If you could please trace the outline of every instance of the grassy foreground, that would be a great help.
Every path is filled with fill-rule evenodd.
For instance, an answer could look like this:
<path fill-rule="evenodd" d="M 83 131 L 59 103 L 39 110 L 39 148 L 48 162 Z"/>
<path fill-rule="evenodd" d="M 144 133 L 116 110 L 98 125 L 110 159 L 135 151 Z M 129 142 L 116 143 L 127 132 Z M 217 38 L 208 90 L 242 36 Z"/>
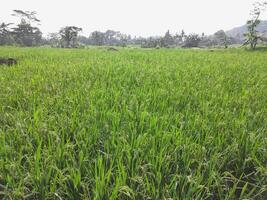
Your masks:
<path fill-rule="evenodd" d="M 118 52 L 108 52 L 103 49 L 79 50 L 80 49 L 12 48 L 0 48 L 0 56 L 12 56 L 18 58 L 19 65 L 12 67 L 0 67 L 0 199 L 92 199 L 96 200 L 119 199 L 170 199 L 266 199 L 267 193 L 267 53 L 263 51 L 255 52 L 247 52 L 243 50 L 220 50 L 212 52 L 204 50 L 122 50 Z"/>

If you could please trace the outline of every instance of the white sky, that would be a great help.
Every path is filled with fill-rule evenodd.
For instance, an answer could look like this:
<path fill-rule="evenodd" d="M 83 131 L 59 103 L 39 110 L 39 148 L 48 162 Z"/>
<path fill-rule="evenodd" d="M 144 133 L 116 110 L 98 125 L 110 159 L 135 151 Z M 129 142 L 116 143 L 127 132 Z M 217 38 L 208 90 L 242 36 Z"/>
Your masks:
<path fill-rule="evenodd" d="M 249 12 L 252 7 L 252 3 L 256 0 L 1 0 L 0 9 L 0 22 L 13 22 L 17 19 L 11 16 L 13 8 L 38 12 L 37 16 L 41 21 L 41 29 L 43 33 L 56 32 L 62 27 L 68 25 L 75 25 L 83 28 L 83 35 L 88 36 L 90 32 L 97 30 L 104 31 L 108 29 L 117 30 L 131 35 L 142 36 L 159 35 L 163 34 L 169 29 L 171 33 L 180 32 L 183 28 L 187 34 L 193 32 L 210 34 L 221 29 L 227 30 L 237 26 L 244 25 L 249 16 Z M 267 19 L 267 12 L 262 14 L 262 19 Z"/>

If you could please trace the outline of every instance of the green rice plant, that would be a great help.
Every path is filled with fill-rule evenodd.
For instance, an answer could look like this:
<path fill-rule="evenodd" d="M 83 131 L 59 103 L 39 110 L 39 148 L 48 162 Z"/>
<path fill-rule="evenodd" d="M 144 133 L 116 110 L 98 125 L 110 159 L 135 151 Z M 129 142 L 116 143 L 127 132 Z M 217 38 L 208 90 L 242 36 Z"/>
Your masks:
<path fill-rule="evenodd" d="M 0 199 L 91 199 L 100 200 L 109 199 L 114 200 L 137 199 L 189 199 L 266 199 L 267 195 L 267 105 L 267 59 L 265 50 L 252 52 L 239 49 L 216 50 L 212 52 L 204 50 L 164 49 L 155 50 L 129 49 L 121 49 L 117 52 L 109 52 L 104 49 L 64 49 L 0 47 L 0 57 L 16 57 L 19 63 L 11 67 L 0 67 Z"/>

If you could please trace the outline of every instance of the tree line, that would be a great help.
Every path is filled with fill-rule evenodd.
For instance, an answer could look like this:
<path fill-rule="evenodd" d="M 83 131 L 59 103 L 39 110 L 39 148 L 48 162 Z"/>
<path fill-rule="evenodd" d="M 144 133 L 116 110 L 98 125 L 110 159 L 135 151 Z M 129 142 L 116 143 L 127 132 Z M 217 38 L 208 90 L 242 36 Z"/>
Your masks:
<path fill-rule="evenodd" d="M 266 9 L 267 1 L 257 2 L 253 5 L 251 13 L 251 19 L 247 21 L 247 33 L 245 33 L 246 41 L 239 41 L 238 39 L 230 37 L 222 30 L 218 31 L 214 34 L 210 36 L 206 36 L 203 32 L 201 35 L 193 33 L 187 34 L 183 30 L 179 33 L 171 34 L 168 29 L 164 36 L 152 37 L 133 37 L 130 35 L 124 34 L 118 31 L 110 30 L 104 31 L 106 32 L 96 31 L 92 32 L 88 37 L 80 35 L 82 28 L 75 26 L 65 26 L 55 33 L 51 33 L 46 37 L 44 37 L 39 27 L 41 21 L 36 16 L 37 12 L 32 11 L 13 10 L 12 16 L 19 18 L 19 24 L 7 23 L 0 23 L 0 45 L 38 46 L 45 45 L 49 45 L 53 47 L 70 48 L 80 47 L 88 45 L 105 46 L 120 46 L 124 47 L 128 45 L 139 45 L 143 48 L 166 48 L 179 46 L 189 48 L 196 47 L 222 46 L 225 48 L 232 44 L 239 44 L 243 42 L 243 45 L 250 45 L 250 49 L 255 49 L 260 40 L 264 40 L 257 31 L 256 28 L 260 22 L 259 18 L 261 13 Z"/>
<path fill-rule="evenodd" d="M 87 37 L 79 34 L 82 30 L 82 28 L 75 26 L 68 26 L 61 28 L 57 33 L 50 33 L 47 37 L 43 37 L 42 33 L 38 27 L 40 25 L 40 21 L 36 16 L 36 12 L 18 10 L 14 10 L 13 16 L 19 17 L 20 21 L 17 25 L 10 23 L 4 23 L 0 24 L 0 45 L 9 45 L 32 46 L 49 45 L 53 47 L 72 48 L 88 45 L 105 46 L 120 46 L 124 47 L 128 45 L 139 45 L 143 48 L 153 48 L 182 46 L 183 47 L 193 47 L 222 45 L 226 46 L 230 44 L 238 43 L 232 38 L 228 38 L 223 30 L 219 31 L 212 36 L 199 35 L 194 33 L 186 34 L 182 29 L 181 33 L 171 34 L 168 29 L 164 36 L 152 37 L 133 37 L 130 35 L 124 34 L 119 31 L 109 30 L 104 32 L 98 31 L 93 32 Z"/>

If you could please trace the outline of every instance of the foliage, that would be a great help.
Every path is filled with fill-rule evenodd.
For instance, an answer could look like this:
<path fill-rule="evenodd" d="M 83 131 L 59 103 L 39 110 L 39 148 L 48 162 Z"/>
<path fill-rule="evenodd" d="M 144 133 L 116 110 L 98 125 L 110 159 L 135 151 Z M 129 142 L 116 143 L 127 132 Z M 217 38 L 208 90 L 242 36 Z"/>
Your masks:
<path fill-rule="evenodd" d="M 267 182 L 266 171 L 267 156 L 266 152 L 267 114 L 267 84 L 266 51 L 251 52 L 233 49 L 210 52 L 206 50 L 168 49 L 153 50 L 131 49 L 122 49 L 117 52 L 110 52 L 95 48 L 91 49 L 11 48 L 0 48 L 0 55 L 18 58 L 18 65 L 11 68 L 0 67 L 0 199 L 108 199 L 112 200 L 143 199 L 182 199 L 186 200 L 215 199 L 266 199 Z"/>
<path fill-rule="evenodd" d="M 18 17 L 22 20 L 21 21 L 28 23 L 39 22 L 41 21 L 36 17 L 37 12 L 35 11 L 27 11 L 17 10 L 13 10 L 14 13 L 11 15 L 14 16 Z"/>
<path fill-rule="evenodd" d="M 185 41 L 183 45 L 183 47 L 189 48 L 194 47 L 198 47 L 201 40 L 200 36 L 197 34 L 191 33 L 193 34 L 190 34 L 186 36 L 185 37 Z"/>
<path fill-rule="evenodd" d="M 32 11 L 32 12 L 29 11 L 15 10 L 13 16 L 19 17 L 20 18 L 20 22 L 16 27 L 12 28 L 12 32 L 10 33 L 12 34 L 14 38 L 16 43 L 22 46 L 36 46 L 40 44 L 42 37 L 42 33 L 38 27 L 31 25 L 34 23 L 38 23 L 41 21 L 40 20 L 36 18 L 36 12 Z"/>
<path fill-rule="evenodd" d="M 130 35 L 122 34 L 121 32 L 112 30 L 108 30 L 105 32 L 95 31 L 90 34 L 92 35 L 89 36 L 87 44 L 95 45 L 100 46 L 106 45 L 109 46 L 120 46 L 125 47 L 126 45 L 131 43 L 131 37 Z"/>
<path fill-rule="evenodd" d="M 31 24 L 27 23 L 24 21 L 21 22 L 21 23 L 16 26 L 18 27 L 13 28 L 13 30 L 12 34 L 14 37 L 17 44 L 19 44 L 23 46 L 36 46 L 39 44 L 40 44 L 42 38 L 42 34 L 39 28 L 36 27 L 32 27 Z"/>
<path fill-rule="evenodd" d="M 163 38 L 161 38 L 160 42 L 160 46 L 163 47 L 170 47 L 174 45 L 174 37 L 171 35 L 169 29 L 165 34 Z"/>
<path fill-rule="evenodd" d="M 229 43 L 231 42 L 230 37 L 229 38 L 223 30 L 220 30 L 218 31 L 214 34 L 214 38 L 218 41 L 215 42 L 220 45 L 222 45 L 225 47 L 223 48 L 228 48 Z"/>
<path fill-rule="evenodd" d="M 68 26 L 61 28 L 59 32 L 59 34 L 63 42 L 65 42 L 65 44 L 63 44 L 63 47 L 67 47 L 68 48 L 73 47 L 71 48 L 76 47 L 77 43 L 76 44 L 77 40 L 78 34 L 81 30 L 82 32 L 82 28 L 81 28 L 74 26 Z"/>
<path fill-rule="evenodd" d="M 64 46 L 60 43 L 62 43 L 60 34 L 58 33 L 49 33 L 47 38 L 46 39 L 46 43 L 53 47 L 57 47 Z"/>
<path fill-rule="evenodd" d="M 14 40 L 10 32 L 10 25 L 12 25 L 12 23 L 6 23 L 2 22 L 0 25 L 0 45 L 5 45 L 14 43 Z"/>
<path fill-rule="evenodd" d="M 90 45 L 103 46 L 120 46 L 125 47 L 128 45 L 138 45 L 144 48 L 157 48 L 164 47 L 162 48 L 177 47 L 199 47 L 222 46 L 226 48 L 231 44 L 240 44 L 242 40 L 239 36 L 233 38 L 227 36 L 223 30 L 217 31 L 214 35 L 206 36 L 203 32 L 201 36 L 194 33 L 186 35 L 183 29 L 180 33 L 172 35 L 168 29 L 164 36 L 150 37 L 131 37 L 130 35 L 124 34 L 118 31 L 110 30 L 103 32 L 99 31 L 95 31 L 90 34 L 89 37 L 78 35 L 83 29 L 75 26 L 68 26 L 61 28 L 59 32 L 49 34 L 48 37 L 42 37 L 42 33 L 38 27 L 40 20 L 36 17 L 37 13 L 33 11 L 12 10 L 14 11 L 13 16 L 19 17 L 20 23 L 10 29 L 10 23 L 4 23 L 0 24 L 0 45 L 15 45 L 28 46 L 49 45 L 53 47 L 74 47 Z M 244 45 L 250 44 L 251 48 L 255 49 L 259 39 L 264 43 L 267 39 L 263 37 L 263 33 L 259 34 L 256 28 L 260 22 L 258 18 L 267 5 L 266 1 L 263 2 L 257 2 L 254 4 L 254 8 L 251 13 L 252 19 L 247 21 L 248 31 L 245 35 L 247 38 Z"/>
<path fill-rule="evenodd" d="M 247 26 L 248 32 L 243 35 L 246 37 L 246 40 L 243 45 L 247 45 L 249 44 L 251 49 L 255 49 L 259 39 L 261 38 L 259 35 L 257 30 L 256 29 L 260 22 L 259 18 L 262 11 L 265 10 L 266 6 L 267 6 L 267 2 L 263 1 L 265 2 L 258 2 L 254 3 L 254 7 L 252 11 L 251 12 L 251 19 L 247 21 Z"/>
<path fill-rule="evenodd" d="M 162 39 L 157 37 L 150 37 L 146 39 L 144 39 L 142 40 L 141 45 L 142 48 L 153 48 L 162 47 Z"/>
<path fill-rule="evenodd" d="M 92 44 L 94 45 L 101 46 L 105 44 L 105 34 L 99 31 L 95 31 L 91 33 L 90 38 L 92 40 Z"/>
<path fill-rule="evenodd" d="M 185 37 L 186 35 L 184 30 L 182 30 L 180 34 L 178 33 L 174 36 L 175 44 L 178 45 L 182 45 L 185 39 Z"/>
<path fill-rule="evenodd" d="M 143 48 L 158 48 L 160 47 L 167 48 L 175 46 L 175 36 L 173 36 L 171 35 L 169 30 L 168 30 L 163 37 L 150 37 L 146 39 L 142 39 L 141 46 Z"/>

